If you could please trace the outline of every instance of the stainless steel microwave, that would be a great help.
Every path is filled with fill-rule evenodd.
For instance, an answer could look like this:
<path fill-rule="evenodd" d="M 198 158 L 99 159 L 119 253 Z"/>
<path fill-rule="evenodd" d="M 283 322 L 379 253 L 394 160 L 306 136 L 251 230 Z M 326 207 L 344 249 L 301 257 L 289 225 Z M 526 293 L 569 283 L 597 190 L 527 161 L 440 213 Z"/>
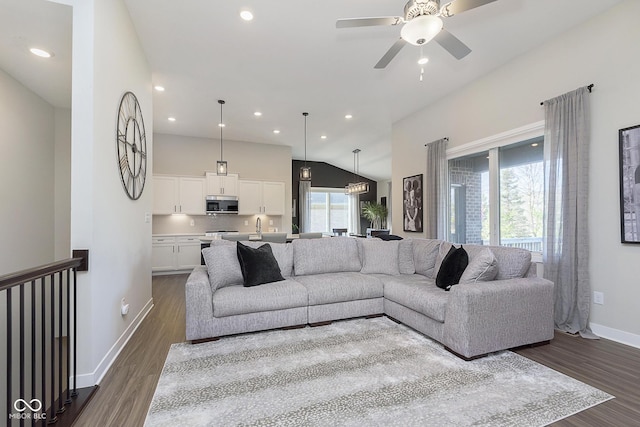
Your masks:
<path fill-rule="evenodd" d="M 206 212 L 208 215 L 215 214 L 238 214 L 238 200 L 237 196 L 206 196 Z"/>

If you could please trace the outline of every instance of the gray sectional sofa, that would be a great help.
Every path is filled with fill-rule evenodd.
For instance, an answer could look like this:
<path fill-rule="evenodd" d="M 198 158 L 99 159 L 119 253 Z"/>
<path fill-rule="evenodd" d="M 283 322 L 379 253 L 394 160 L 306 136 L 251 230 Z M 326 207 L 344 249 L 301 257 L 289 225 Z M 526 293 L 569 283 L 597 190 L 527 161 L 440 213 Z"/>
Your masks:
<path fill-rule="evenodd" d="M 553 338 L 553 282 L 535 276 L 530 252 L 516 248 L 463 245 L 470 259 L 459 283 L 447 291 L 435 286 L 435 279 L 443 259 L 452 245 L 448 242 L 429 239 L 408 239 L 397 241 L 334 237 L 318 239 L 301 239 L 288 244 L 270 244 L 284 280 L 245 288 L 234 242 L 216 241 L 202 252 L 208 265 L 195 268 L 186 282 L 186 338 L 194 343 L 226 335 L 278 328 L 321 324 L 335 320 L 366 316 L 386 315 L 440 342 L 448 349 L 462 358 L 471 359 L 491 352 L 532 344 L 547 342 Z M 264 243 L 242 242 L 255 248 Z"/>

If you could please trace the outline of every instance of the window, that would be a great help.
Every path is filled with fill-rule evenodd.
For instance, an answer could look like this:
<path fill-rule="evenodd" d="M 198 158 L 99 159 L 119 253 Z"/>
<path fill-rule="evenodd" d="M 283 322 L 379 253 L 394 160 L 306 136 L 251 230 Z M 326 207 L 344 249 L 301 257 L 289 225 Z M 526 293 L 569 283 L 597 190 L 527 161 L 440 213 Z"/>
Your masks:
<path fill-rule="evenodd" d="M 324 232 L 331 233 L 334 228 L 348 228 L 350 207 L 350 199 L 348 195 L 344 194 L 344 188 L 337 189 L 329 188 L 312 188 L 310 192 L 310 230 L 317 232 Z"/>
<path fill-rule="evenodd" d="M 525 248 L 534 252 L 542 252 L 542 240 L 544 200 L 543 137 L 537 137 L 528 140 L 490 149 L 485 151 L 455 158 L 449 160 L 450 208 L 450 241 L 458 243 L 513 246 Z"/>

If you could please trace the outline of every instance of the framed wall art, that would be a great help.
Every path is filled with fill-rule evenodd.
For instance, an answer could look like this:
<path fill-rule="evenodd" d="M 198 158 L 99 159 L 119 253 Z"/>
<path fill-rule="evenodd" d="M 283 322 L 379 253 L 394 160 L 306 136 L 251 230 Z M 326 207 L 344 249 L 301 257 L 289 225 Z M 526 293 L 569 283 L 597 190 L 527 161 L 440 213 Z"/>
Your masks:
<path fill-rule="evenodd" d="M 622 243 L 640 243 L 640 125 L 619 130 L 619 150 L 620 172 L 620 205 L 621 227 L 621 239 Z"/>
<path fill-rule="evenodd" d="M 423 175 L 421 174 L 403 178 L 403 230 L 411 232 L 423 232 Z"/>

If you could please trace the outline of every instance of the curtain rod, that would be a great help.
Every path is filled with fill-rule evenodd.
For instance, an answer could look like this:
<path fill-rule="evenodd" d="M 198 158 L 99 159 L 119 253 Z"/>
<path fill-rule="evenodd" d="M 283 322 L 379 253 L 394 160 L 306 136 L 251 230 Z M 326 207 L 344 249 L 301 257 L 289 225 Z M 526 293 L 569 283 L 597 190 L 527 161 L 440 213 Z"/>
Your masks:
<path fill-rule="evenodd" d="M 435 140 L 431 142 L 424 144 L 425 147 L 431 144 L 431 143 L 439 141 L 440 139 L 439 140 Z M 445 138 L 441 138 L 441 140 L 444 140 L 448 142 L 449 140 L 449 138 L 447 137 L 443 137 Z"/>
<path fill-rule="evenodd" d="M 589 92 L 590 93 L 591 93 L 594 86 L 594 84 L 589 84 L 587 87 L 587 88 Z M 541 107 L 543 104 L 544 106 L 544 102 L 540 102 Z"/>

